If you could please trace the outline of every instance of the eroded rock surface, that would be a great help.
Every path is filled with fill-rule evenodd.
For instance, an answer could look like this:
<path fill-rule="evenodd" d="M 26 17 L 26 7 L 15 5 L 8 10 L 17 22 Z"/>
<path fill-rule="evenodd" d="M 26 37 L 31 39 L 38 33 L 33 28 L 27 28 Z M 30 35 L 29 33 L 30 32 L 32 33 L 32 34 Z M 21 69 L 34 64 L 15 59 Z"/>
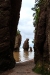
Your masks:
<path fill-rule="evenodd" d="M 29 47 L 29 39 L 27 39 L 24 41 L 23 48 L 23 49 L 28 51 Z"/>
<path fill-rule="evenodd" d="M 13 57 L 13 53 L 14 47 L 15 39 L 17 28 L 18 22 L 20 17 L 20 13 L 21 3 L 22 0 L 0 0 L 0 71 L 3 71 L 14 67 L 15 66 L 15 62 Z"/>
<path fill-rule="evenodd" d="M 47 65 L 49 61 L 50 63 L 50 12 L 49 14 L 50 10 L 50 1 L 49 0 L 45 0 L 45 3 L 44 0 L 43 1 L 43 2 L 41 6 L 40 5 L 40 9 L 39 20 L 37 26 L 36 26 L 35 39 L 34 48 L 35 56 L 34 60 L 35 58 L 35 63 L 39 62 L 37 61 L 42 61 L 42 65 L 43 64 L 47 63 Z"/>
<path fill-rule="evenodd" d="M 22 38 L 21 34 L 18 34 L 15 39 L 15 42 L 14 51 L 19 51 L 19 50 L 21 43 Z"/>

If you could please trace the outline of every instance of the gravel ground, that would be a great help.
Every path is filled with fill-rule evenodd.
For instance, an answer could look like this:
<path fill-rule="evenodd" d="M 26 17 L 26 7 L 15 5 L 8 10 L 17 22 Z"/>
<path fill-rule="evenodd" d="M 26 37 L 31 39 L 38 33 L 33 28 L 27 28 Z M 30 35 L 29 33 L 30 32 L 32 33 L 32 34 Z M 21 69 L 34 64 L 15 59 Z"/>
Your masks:
<path fill-rule="evenodd" d="M 12 69 L 5 72 L 1 74 L 0 75 L 39 75 L 41 74 L 37 74 L 32 71 L 32 69 L 35 65 L 34 66 L 34 61 L 33 60 L 29 60 L 31 61 L 27 61 L 22 63 L 17 63 L 15 67 Z"/>

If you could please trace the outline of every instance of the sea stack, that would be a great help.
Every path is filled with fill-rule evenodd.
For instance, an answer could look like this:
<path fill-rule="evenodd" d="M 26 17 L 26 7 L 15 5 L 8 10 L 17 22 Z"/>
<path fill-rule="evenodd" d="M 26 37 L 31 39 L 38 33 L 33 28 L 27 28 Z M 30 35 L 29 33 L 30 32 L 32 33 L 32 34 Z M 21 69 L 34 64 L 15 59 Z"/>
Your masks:
<path fill-rule="evenodd" d="M 28 51 L 29 47 L 29 39 L 28 38 L 24 41 L 23 48 L 24 50 Z"/>

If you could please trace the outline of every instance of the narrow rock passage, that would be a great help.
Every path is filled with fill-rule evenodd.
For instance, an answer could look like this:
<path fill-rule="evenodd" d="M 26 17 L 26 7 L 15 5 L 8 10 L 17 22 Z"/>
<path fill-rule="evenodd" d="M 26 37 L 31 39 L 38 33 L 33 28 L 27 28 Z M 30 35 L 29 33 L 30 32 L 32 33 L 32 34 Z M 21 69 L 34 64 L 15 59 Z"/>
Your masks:
<path fill-rule="evenodd" d="M 32 69 L 35 65 L 34 66 L 34 61 L 33 60 L 29 60 L 31 61 L 27 61 L 22 63 L 17 63 L 15 67 L 12 69 L 5 72 L 1 74 L 0 75 L 39 75 L 41 74 L 37 74 L 32 71 Z"/>

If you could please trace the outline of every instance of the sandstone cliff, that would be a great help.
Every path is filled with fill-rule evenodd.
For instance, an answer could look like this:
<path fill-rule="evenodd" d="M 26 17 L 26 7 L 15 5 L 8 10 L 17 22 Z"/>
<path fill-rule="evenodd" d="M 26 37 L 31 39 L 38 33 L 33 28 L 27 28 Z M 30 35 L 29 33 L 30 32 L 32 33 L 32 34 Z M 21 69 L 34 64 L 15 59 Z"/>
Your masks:
<path fill-rule="evenodd" d="M 35 59 L 35 63 L 38 63 L 36 62 L 41 61 L 43 65 L 44 64 L 47 63 L 47 65 L 49 61 L 50 63 L 50 1 L 48 0 L 43 0 L 43 2 L 40 7 L 40 11 L 38 24 L 37 24 L 36 28 L 35 37 L 34 50 L 35 54 L 35 58 L 33 59 Z"/>
<path fill-rule="evenodd" d="M 15 66 L 15 62 L 13 57 L 13 53 L 15 40 L 16 33 L 18 22 L 20 17 L 20 13 L 21 3 L 22 0 L 0 0 L 0 71 L 3 71 L 14 67 Z"/>
<path fill-rule="evenodd" d="M 19 51 L 19 50 L 21 43 L 22 38 L 21 34 L 18 34 L 15 39 L 15 42 L 14 51 Z"/>

